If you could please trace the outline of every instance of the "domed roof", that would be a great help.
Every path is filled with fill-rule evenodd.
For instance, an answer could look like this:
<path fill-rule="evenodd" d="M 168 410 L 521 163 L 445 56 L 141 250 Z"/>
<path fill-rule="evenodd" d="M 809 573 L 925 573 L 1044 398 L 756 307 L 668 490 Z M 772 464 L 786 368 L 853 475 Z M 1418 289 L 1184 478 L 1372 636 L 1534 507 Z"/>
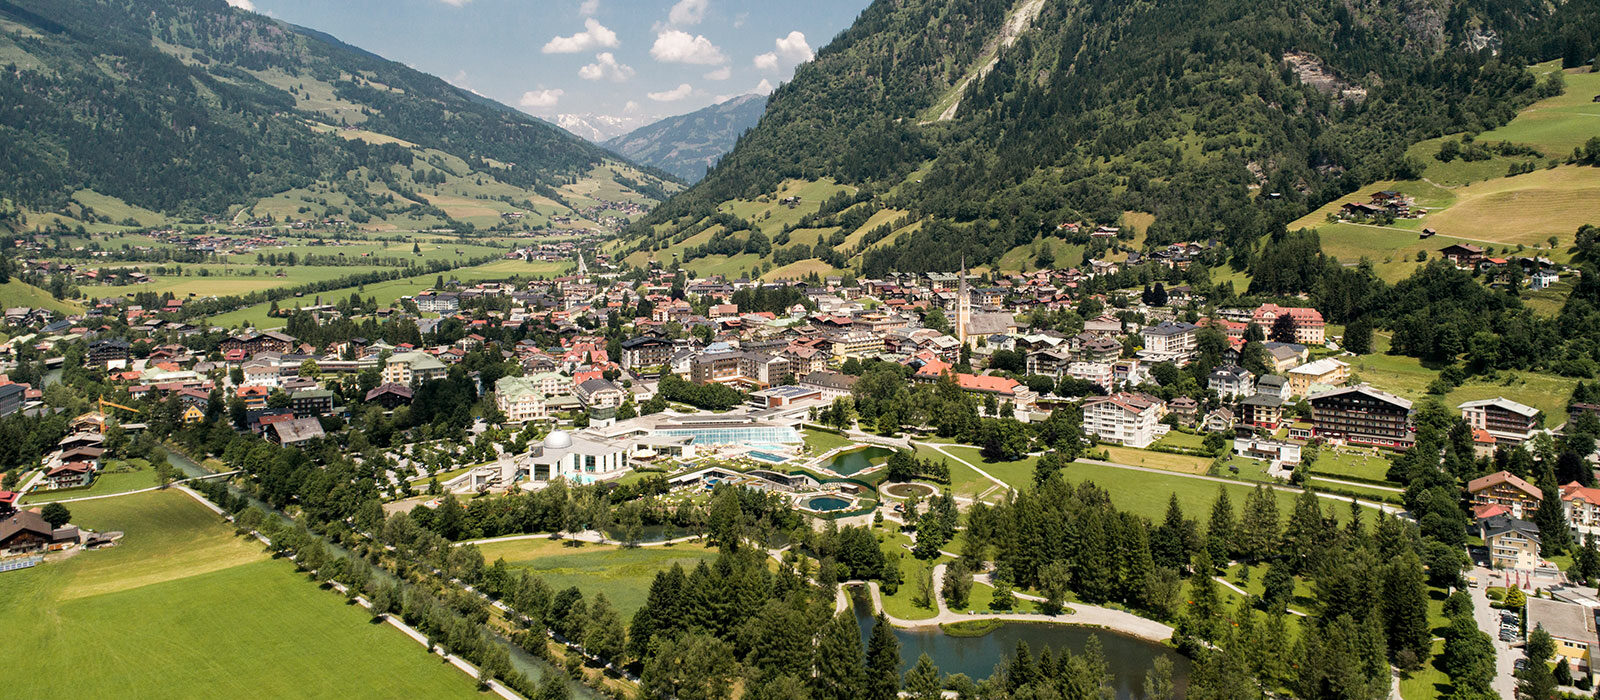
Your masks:
<path fill-rule="evenodd" d="M 565 449 L 572 447 L 572 440 L 571 436 L 568 432 L 561 430 L 554 430 L 547 435 L 543 442 L 543 446 L 548 449 Z"/>

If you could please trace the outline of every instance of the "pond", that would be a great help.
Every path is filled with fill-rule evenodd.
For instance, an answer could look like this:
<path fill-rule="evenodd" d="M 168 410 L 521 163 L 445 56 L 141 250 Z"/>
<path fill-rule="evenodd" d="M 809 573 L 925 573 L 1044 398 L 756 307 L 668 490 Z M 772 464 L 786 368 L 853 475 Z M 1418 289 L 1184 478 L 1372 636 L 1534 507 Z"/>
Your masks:
<path fill-rule="evenodd" d="M 853 475 L 872 466 L 875 461 L 879 461 L 893 454 L 893 450 L 883 447 L 871 446 L 860 449 L 836 454 L 827 461 L 820 464 L 819 466 L 844 476 Z"/>
<path fill-rule="evenodd" d="M 829 511 L 842 510 L 850 506 L 851 502 L 843 498 L 831 496 L 818 497 L 813 498 L 806 502 L 806 507 L 815 511 Z"/>
<path fill-rule="evenodd" d="M 1082 652 L 1091 636 L 1098 636 L 1118 700 L 1142 699 L 1145 676 L 1157 656 L 1166 656 L 1173 664 L 1173 676 L 1177 699 L 1185 696 L 1191 666 L 1189 660 L 1161 645 L 1093 628 L 1062 625 L 1017 622 L 1003 624 L 994 631 L 981 637 L 952 637 L 935 628 L 912 630 L 896 629 L 895 633 L 901 645 L 902 672 L 911 668 L 925 652 L 944 674 L 962 673 L 976 681 L 991 676 L 997 664 L 1014 653 L 1018 642 L 1025 642 L 1036 657 L 1046 646 L 1055 651 L 1069 648 L 1074 654 Z M 861 590 L 856 590 L 854 610 L 865 642 L 875 622 L 870 601 Z"/>

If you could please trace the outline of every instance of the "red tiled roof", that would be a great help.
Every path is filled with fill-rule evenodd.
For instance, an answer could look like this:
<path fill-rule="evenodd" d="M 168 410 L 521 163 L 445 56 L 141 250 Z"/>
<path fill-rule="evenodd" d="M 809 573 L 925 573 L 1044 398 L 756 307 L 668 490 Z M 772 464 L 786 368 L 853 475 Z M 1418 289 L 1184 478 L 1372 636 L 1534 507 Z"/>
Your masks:
<path fill-rule="evenodd" d="M 1503 483 L 1510 485 L 1537 499 L 1542 497 L 1542 493 L 1535 487 L 1526 481 L 1507 471 L 1501 471 L 1493 474 L 1469 481 L 1467 489 L 1470 493 L 1475 493 Z"/>

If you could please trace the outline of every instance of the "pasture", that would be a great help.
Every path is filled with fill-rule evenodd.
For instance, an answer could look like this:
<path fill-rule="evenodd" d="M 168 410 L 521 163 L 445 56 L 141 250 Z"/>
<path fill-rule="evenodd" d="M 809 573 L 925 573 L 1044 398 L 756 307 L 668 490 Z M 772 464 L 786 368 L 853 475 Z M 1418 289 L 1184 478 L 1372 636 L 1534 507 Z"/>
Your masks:
<path fill-rule="evenodd" d="M 15 655 L 7 667 L 7 692 L 17 697 L 321 697 L 474 696 L 474 682 L 389 626 L 372 624 L 367 612 L 310 583 L 286 562 L 269 559 L 255 543 L 234 536 L 221 519 L 181 492 L 165 491 L 73 504 L 74 522 L 85 527 L 126 532 L 120 545 L 0 576 L 0 623 L 34 653 Z"/>

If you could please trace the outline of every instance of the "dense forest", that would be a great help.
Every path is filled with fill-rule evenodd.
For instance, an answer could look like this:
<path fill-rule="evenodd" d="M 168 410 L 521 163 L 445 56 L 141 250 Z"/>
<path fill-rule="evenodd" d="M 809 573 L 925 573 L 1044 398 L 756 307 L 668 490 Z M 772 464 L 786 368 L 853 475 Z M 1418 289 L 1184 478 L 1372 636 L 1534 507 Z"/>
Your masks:
<path fill-rule="evenodd" d="M 966 2 L 878 2 L 773 95 L 765 117 L 705 179 L 631 230 L 641 241 L 674 237 L 677 228 L 697 225 L 725 201 L 770 193 L 784 178 L 834 178 L 935 224 L 862 255 L 860 271 L 954 269 L 960 256 L 981 265 L 1040 235 L 1056 235 L 1061 222 L 1116 223 L 1125 211 L 1152 212 L 1151 242 L 1216 239 L 1242 250 L 1322 202 L 1382 177 L 1414 175 L 1420 165 L 1403 157 L 1408 144 L 1445 133 L 1482 130 L 1504 122 L 1542 90 L 1523 67 L 1533 61 L 1569 56 L 1578 66 L 1592 58 L 1599 19 L 1594 2 L 1571 2 L 1553 13 L 1540 3 L 1457 2 L 1443 8 L 1401 2 L 1349 3 L 1319 0 L 1126 3 L 1050 0 L 1012 46 L 1003 48 L 987 77 L 969 83 L 950 121 L 931 112 L 974 63 L 1014 3 L 973 0 Z"/>
<path fill-rule="evenodd" d="M 0 3 L 0 18 L 27 30 L 0 32 L 0 46 L 25 59 L 0 66 L 0 166 L 9 175 L 2 193 L 20 204 L 43 208 L 59 206 L 77 189 L 89 188 L 150 209 L 191 216 L 225 210 L 228 205 L 358 171 L 388 179 L 391 165 L 410 165 L 412 151 L 392 144 L 376 145 L 310 129 L 307 119 L 339 126 L 355 125 L 459 156 L 472 170 L 517 187 L 546 192 L 614 157 L 558 128 L 322 34 L 235 9 L 220 0 L 19 0 Z M 302 110 L 296 103 L 318 89 L 344 106 L 338 114 Z M 404 194 L 407 183 L 395 182 L 390 189 Z M 269 74 L 290 85 L 268 84 Z"/>

